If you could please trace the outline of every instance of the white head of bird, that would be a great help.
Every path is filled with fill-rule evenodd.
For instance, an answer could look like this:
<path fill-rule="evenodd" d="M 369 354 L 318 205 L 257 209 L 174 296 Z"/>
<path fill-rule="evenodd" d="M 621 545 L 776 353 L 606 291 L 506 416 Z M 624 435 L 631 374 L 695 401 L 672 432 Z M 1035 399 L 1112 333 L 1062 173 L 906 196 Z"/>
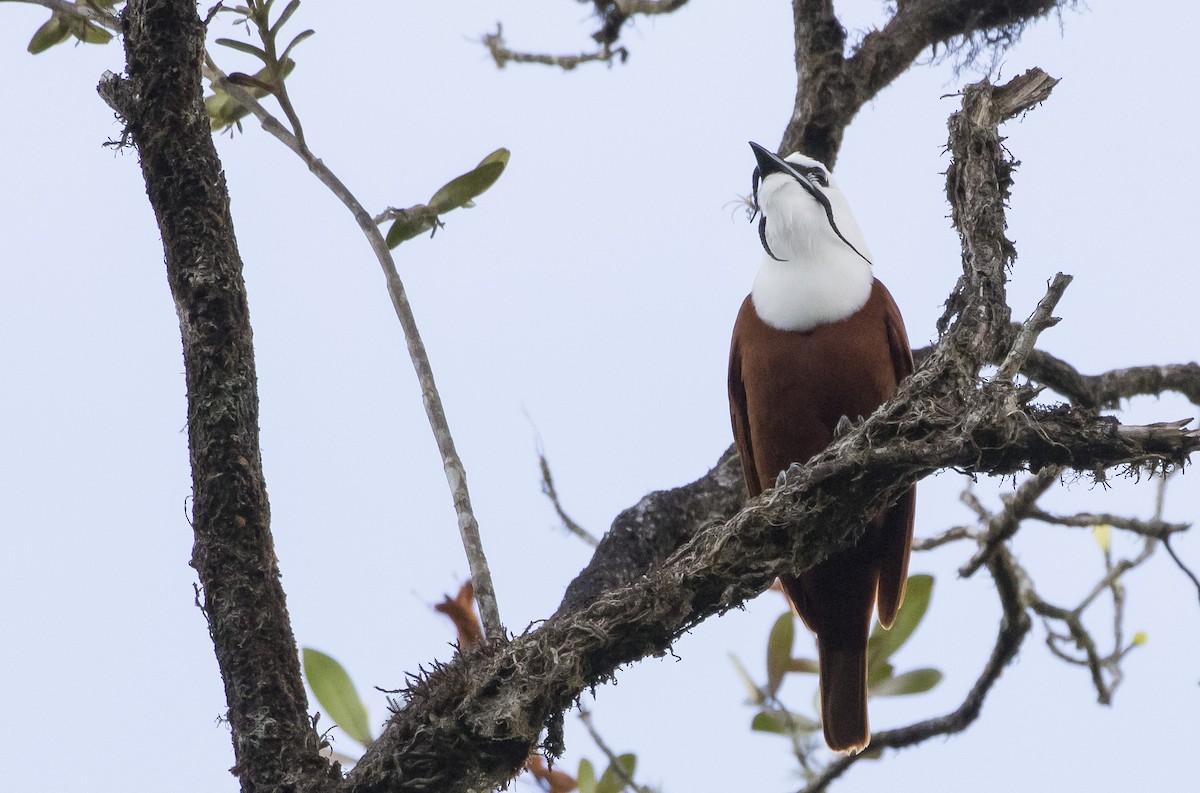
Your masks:
<path fill-rule="evenodd" d="M 755 210 L 760 213 L 759 234 L 765 254 L 751 293 L 756 312 L 765 323 L 780 330 L 804 331 L 849 317 L 865 305 L 873 282 L 870 251 L 845 198 L 824 164 L 797 152 L 782 158 L 751 142 L 758 164 L 753 177 Z"/>

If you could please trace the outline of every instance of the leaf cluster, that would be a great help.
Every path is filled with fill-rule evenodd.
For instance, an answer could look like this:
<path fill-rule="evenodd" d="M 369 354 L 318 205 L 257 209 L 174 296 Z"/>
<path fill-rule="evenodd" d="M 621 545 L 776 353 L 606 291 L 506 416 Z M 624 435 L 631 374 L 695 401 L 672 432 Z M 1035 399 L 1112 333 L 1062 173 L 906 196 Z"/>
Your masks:
<path fill-rule="evenodd" d="M 82 15 L 53 11 L 49 20 L 34 33 L 27 47 L 29 54 L 39 54 L 73 37 L 82 43 L 105 44 L 113 38 L 113 34 L 99 26 Z M 82 4 L 105 16 L 112 15 L 114 7 L 125 0 L 87 0 Z"/>
<path fill-rule="evenodd" d="M 284 81 L 296 66 L 290 56 L 295 47 L 316 32 L 308 28 L 295 36 L 279 51 L 278 39 L 283 27 L 300 7 L 300 0 L 291 0 L 273 23 L 269 17 L 275 0 L 250 0 L 247 4 L 218 10 L 241 16 L 240 22 L 255 29 L 262 46 L 236 39 L 218 38 L 214 43 L 256 57 L 264 66 L 252 75 L 241 72 L 229 73 L 229 81 L 250 91 L 256 99 L 271 95 L 280 101 L 291 119 Z M 215 132 L 238 124 L 250 111 L 226 92 L 214 85 L 214 93 L 204 100 Z"/>

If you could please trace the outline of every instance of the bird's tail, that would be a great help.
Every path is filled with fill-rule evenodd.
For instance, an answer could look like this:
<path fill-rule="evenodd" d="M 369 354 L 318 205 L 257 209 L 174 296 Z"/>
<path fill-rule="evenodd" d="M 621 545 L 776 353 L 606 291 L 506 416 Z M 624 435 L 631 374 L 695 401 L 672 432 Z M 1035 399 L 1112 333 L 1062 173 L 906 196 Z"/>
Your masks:
<path fill-rule="evenodd" d="M 855 636 L 836 635 L 828 637 L 818 635 L 818 643 L 820 674 L 821 715 L 826 741 L 829 747 L 835 751 L 856 754 L 866 748 L 870 741 L 870 731 L 868 722 L 866 677 L 867 673 L 866 643 Z"/>
<path fill-rule="evenodd" d="M 867 645 L 873 609 L 877 573 L 852 557 L 835 557 L 799 576 L 780 575 L 780 582 L 807 626 L 817 635 L 822 720 L 827 744 L 832 750 L 854 754 L 866 748 L 870 740 L 867 706 Z M 839 593 L 834 598 L 829 597 L 829 592 Z"/>

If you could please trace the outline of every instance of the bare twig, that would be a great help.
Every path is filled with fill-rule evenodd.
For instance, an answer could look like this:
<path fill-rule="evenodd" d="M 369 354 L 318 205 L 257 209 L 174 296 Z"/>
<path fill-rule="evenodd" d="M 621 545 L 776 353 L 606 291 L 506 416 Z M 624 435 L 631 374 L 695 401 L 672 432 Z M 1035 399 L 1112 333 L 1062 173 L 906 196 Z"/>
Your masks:
<path fill-rule="evenodd" d="M 504 68 L 509 62 L 520 63 L 533 63 L 554 66 L 569 71 L 584 63 L 595 62 L 602 62 L 611 66 L 616 58 L 622 63 L 628 59 L 628 51 L 623 47 L 612 47 L 607 43 L 602 43 L 601 49 L 595 52 L 576 55 L 554 55 L 519 52 L 509 49 L 503 37 L 502 27 L 498 22 L 496 32 L 485 34 L 481 40 L 492 56 L 498 68 Z"/>
<path fill-rule="evenodd" d="M 1106 513 L 1077 513 L 1073 515 L 1056 515 L 1045 511 L 1035 505 L 1027 512 L 1027 517 L 1043 522 L 1069 527 L 1084 528 L 1091 528 L 1098 525 L 1107 525 L 1147 537 L 1163 540 L 1175 533 L 1185 531 L 1191 528 L 1191 523 L 1170 523 L 1156 519 L 1146 520 Z"/>
<path fill-rule="evenodd" d="M 626 16 L 632 16 L 637 14 L 646 15 L 666 14 L 674 11 L 687 4 L 688 0 L 611 0 Z"/>
<path fill-rule="evenodd" d="M 538 452 L 539 465 L 542 477 L 542 491 L 549 499 L 556 513 L 567 530 L 594 548 L 599 544 L 599 539 L 571 518 L 565 511 L 558 496 L 549 464 L 543 450 L 539 447 Z"/>
<path fill-rule="evenodd" d="M 1061 298 L 1063 293 L 1072 280 L 1071 276 L 1059 272 L 1048 286 L 1047 293 L 1039 302 L 1033 313 L 1023 325 L 1006 357 L 995 374 L 994 379 L 1004 381 L 1011 380 L 1019 373 L 1032 351 L 1041 332 L 1057 323 L 1060 319 L 1052 317 L 1051 313 Z"/>
<path fill-rule="evenodd" d="M 979 540 L 980 547 L 974 556 L 958 570 L 959 575 L 964 578 L 969 577 L 985 563 L 998 546 L 1013 536 L 1038 499 L 1054 484 L 1059 480 L 1062 470 L 1059 466 L 1051 465 L 1044 468 L 1024 482 L 1014 493 L 1004 499 L 1004 508 L 987 521 L 985 534 Z"/>
<path fill-rule="evenodd" d="M 1165 548 L 1174 562 L 1180 569 L 1191 581 L 1195 586 L 1197 590 L 1197 596 L 1200 600 L 1200 579 L 1179 557 L 1171 545 L 1169 537 L 1164 537 L 1162 541 Z"/>
<path fill-rule="evenodd" d="M 404 287 L 387 244 L 371 216 L 341 180 L 296 136 L 289 131 L 248 92 L 230 81 L 207 57 L 203 75 L 258 117 L 262 127 L 300 157 L 314 174 L 350 211 L 373 251 L 384 273 L 390 298 L 404 333 L 410 357 L 417 374 L 428 419 L 438 447 L 458 518 L 459 530 L 468 560 L 485 630 L 489 639 L 503 639 L 504 634 L 490 572 L 483 549 L 477 520 L 472 510 L 464 466 L 456 450 L 426 350 Z"/>
<path fill-rule="evenodd" d="M 933 549 L 949 543 L 964 539 L 974 539 L 980 535 L 969 527 L 959 526 L 948 529 L 937 536 L 913 540 L 912 551 L 924 551 Z"/>
<path fill-rule="evenodd" d="M 609 747 L 593 724 L 591 712 L 584 707 L 580 707 L 579 718 L 586 728 L 593 741 L 609 761 L 609 765 L 620 778 L 624 784 L 637 793 L 655 793 L 653 789 L 639 784 L 625 768 L 617 754 Z"/>
<path fill-rule="evenodd" d="M 1190 580 L 1197 589 L 1198 598 L 1200 598 L 1200 580 L 1192 570 L 1184 564 L 1170 544 L 1170 533 L 1164 533 L 1161 540 L 1170 557 L 1177 566 Z M 1167 484 L 1173 474 L 1164 474 L 1161 479 L 1156 497 L 1156 504 L 1154 518 L 1155 523 L 1161 523 L 1165 508 L 1165 499 Z M 1162 524 L 1167 527 L 1172 524 Z"/>

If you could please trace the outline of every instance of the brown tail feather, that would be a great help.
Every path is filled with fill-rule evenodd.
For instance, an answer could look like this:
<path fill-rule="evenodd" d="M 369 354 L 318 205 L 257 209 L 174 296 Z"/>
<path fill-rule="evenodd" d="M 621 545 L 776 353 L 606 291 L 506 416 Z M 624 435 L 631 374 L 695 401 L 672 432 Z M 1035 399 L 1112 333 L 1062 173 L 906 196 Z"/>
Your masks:
<path fill-rule="evenodd" d="M 825 738 L 829 747 L 835 751 L 856 754 L 866 748 L 871 740 L 868 720 L 866 679 L 867 669 L 865 642 L 828 642 L 818 636 L 822 717 Z"/>
<path fill-rule="evenodd" d="M 845 554 L 833 557 L 799 576 L 779 576 L 785 592 L 817 639 L 823 723 L 827 744 L 835 751 L 857 753 L 867 746 L 870 739 L 867 711 L 867 644 L 875 597 L 876 577 L 869 563 L 856 557 L 862 550 L 856 549 Z"/>

